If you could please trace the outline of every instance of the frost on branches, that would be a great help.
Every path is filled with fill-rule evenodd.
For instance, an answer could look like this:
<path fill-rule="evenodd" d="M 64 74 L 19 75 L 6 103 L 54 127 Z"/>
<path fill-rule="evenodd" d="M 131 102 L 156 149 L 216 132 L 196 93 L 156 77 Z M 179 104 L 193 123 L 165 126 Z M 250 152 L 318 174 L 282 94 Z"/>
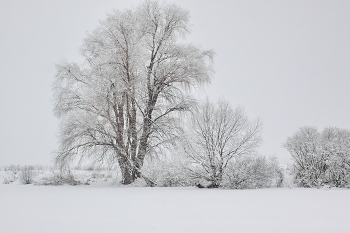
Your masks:
<path fill-rule="evenodd" d="M 258 146 L 261 140 L 260 133 L 262 125 L 259 120 L 253 121 L 249 121 L 242 108 L 232 109 L 225 101 L 219 101 L 216 105 L 208 101 L 202 105 L 193 113 L 187 132 L 187 137 L 184 137 L 183 148 L 184 152 L 194 165 L 189 167 L 194 177 L 210 182 L 210 187 L 218 187 L 222 185 L 224 175 L 234 158 L 255 154 Z"/>
<path fill-rule="evenodd" d="M 318 187 L 325 184 L 337 187 L 348 187 L 350 183 L 350 131 L 333 127 L 325 128 L 320 134 L 316 128 L 308 127 L 303 127 L 296 132 L 292 137 L 288 138 L 284 146 L 292 155 L 294 162 L 293 172 L 294 172 L 296 184 L 302 187 Z"/>
<path fill-rule="evenodd" d="M 179 39 L 189 32 L 188 21 L 189 17 L 188 12 L 172 4 L 160 3 L 152 1 L 147 1 L 136 8 L 121 12 L 116 11 L 109 15 L 84 41 L 81 52 L 85 59 L 84 64 L 64 63 L 57 65 L 57 73 L 53 88 L 55 97 L 55 114 L 60 120 L 60 148 L 55 161 L 63 167 L 71 160 L 88 158 L 95 162 L 118 163 L 122 174 L 122 184 L 129 184 L 142 175 L 141 170 L 146 156 L 155 152 L 160 147 L 173 142 L 180 131 L 177 113 L 189 110 L 193 104 L 194 100 L 189 94 L 190 88 L 208 82 L 211 76 L 211 60 L 214 52 L 202 50 L 198 47 L 188 44 L 180 43 Z"/>

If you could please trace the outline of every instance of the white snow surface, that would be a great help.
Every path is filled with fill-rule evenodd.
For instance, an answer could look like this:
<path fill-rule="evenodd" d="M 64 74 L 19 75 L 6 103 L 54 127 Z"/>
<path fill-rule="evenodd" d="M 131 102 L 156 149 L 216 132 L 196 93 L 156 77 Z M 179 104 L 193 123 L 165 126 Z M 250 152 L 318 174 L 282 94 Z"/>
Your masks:
<path fill-rule="evenodd" d="M 11 184 L 0 184 L 0 232 L 7 233 L 39 233 L 43 232 L 58 233 L 120 232 L 185 233 L 190 232 L 209 233 L 238 232 L 296 233 L 350 232 L 350 189 L 309 189 L 293 188 L 242 190 L 203 189 L 193 188 L 161 188 L 106 186 L 42 186 Z"/>

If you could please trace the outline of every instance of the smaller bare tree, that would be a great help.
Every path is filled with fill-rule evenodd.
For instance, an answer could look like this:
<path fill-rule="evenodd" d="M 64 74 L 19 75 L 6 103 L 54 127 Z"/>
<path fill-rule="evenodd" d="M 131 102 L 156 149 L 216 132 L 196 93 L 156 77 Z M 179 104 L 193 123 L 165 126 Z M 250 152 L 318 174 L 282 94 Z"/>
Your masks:
<path fill-rule="evenodd" d="M 190 125 L 183 148 L 186 155 L 192 160 L 193 166 L 190 167 L 191 171 L 195 178 L 204 179 L 210 182 L 210 187 L 219 187 L 222 182 L 223 175 L 227 166 L 235 157 L 253 154 L 260 143 L 261 139 L 260 133 L 262 126 L 260 120 L 253 121 L 249 121 L 242 108 L 232 109 L 229 104 L 223 101 L 219 101 L 216 105 L 211 103 L 207 100 L 203 105 L 199 106 L 198 110 L 194 112 L 191 118 Z"/>

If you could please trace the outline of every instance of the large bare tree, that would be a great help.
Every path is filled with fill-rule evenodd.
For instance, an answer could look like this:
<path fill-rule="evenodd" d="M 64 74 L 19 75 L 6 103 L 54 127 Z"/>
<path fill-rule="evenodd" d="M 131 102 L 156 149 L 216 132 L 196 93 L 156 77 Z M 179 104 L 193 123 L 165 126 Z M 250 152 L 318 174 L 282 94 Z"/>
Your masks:
<path fill-rule="evenodd" d="M 194 166 L 188 167 L 196 178 L 204 179 L 211 182 L 210 187 L 220 187 L 225 170 L 232 160 L 240 156 L 250 155 L 254 154 L 256 149 L 259 145 L 261 140 L 260 134 L 262 126 L 260 120 L 253 121 L 249 121 L 242 108 L 232 109 L 227 102 L 220 101 L 216 104 L 210 103 L 208 100 L 203 104 L 193 113 L 186 139 L 184 141 L 183 148 L 185 153 L 191 160 Z"/>
<path fill-rule="evenodd" d="M 61 121 L 60 148 L 56 158 L 57 163 L 63 165 L 74 159 L 90 158 L 95 162 L 119 163 L 124 184 L 131 183 L 141 175 L 140 171 L 146 155 L 156 151 L 159 146 L 173 142 L 179 129 L 177 113 L 187 111 L 194 103 L 189 90 L 209 81 L 212 73 L 211 64 L 213 52 L 204 50 L 190 44 L 179 43 L 181 39 L 189 32 L 188 24 L 189 18 L 188 12 L 172 4 L 161 3 L 154 1 L 147 1 L 137 7 L 123 12 L 115 11 L 106 18 L 84 41 L 81 51 L 85 59 L 84 64 L 64 63 L 57 65 L 56 80 L 54 84 L 55 106 L 55 113 Z"/>

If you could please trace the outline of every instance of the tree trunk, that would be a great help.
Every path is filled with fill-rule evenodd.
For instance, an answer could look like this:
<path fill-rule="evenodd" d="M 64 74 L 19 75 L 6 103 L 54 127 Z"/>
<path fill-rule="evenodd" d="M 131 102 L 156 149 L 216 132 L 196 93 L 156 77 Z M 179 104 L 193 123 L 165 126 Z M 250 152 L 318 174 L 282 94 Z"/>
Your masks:
<path fill-rule="evenodd" d="M 212 165 L 211 167 L 212 171 L 211 180 L 211 184 L 206 188 L 217 188 L 221 185 L 222 181 L 223 173 L 222 163 L 218 166 Z"/>
<path fill-rule="evenodd" d="M 120 156 L 118 159 L 119 166 L 121 170 L 122 178 L 122 179 L 121 183 L 125 185 L 130 184 L 134 182 L 136 178 L 134 174 L 135 174 L 134 170 L 135 170 L 129 160 L 124 156 Z"/>
<path fill-rule="evenodd" d="M 152 123 L 152 114 L 157 101 L 158 95 L 158 94 L 153 95 L 148 101 L 146 111 L 146 115 L 143 119 L 143 131 L 140 139 L 140 143 L 139 150 L 137 156 L 135 165 L 139 171 L 142 168 L 149 144 L 148 145 L 148 140 L 151 133 Z M 149 92 L 151 92 L 150 89 Z"/>

